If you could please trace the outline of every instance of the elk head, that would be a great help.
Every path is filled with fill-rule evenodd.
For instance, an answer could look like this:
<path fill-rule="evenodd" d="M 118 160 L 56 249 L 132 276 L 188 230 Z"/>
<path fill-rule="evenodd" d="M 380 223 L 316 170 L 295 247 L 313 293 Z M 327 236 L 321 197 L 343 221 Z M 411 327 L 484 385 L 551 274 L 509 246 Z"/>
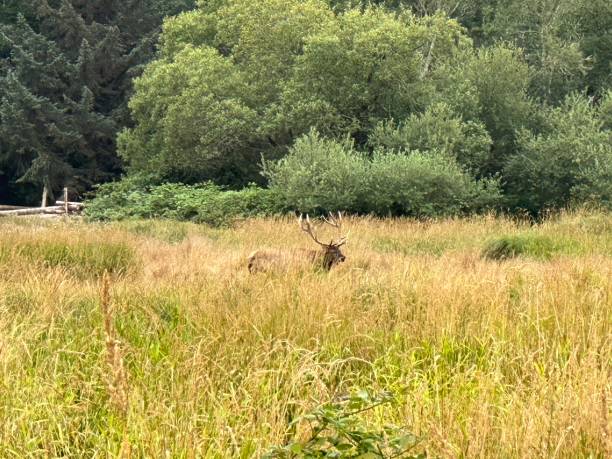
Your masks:
<path fill-rule="evenodd" d="M 313 261 L 318 261 L 325 270 L 329 270 L 335 265 L 345 261 L 346 257 L 342 253 L 340 249 L 347 241 L 347 236 L 341 236 L 342 215 L 340 211 L 336 217 L 330 213 L 328 217 L 323 219 L 324 222 L 337 229 L 339 237 L 336 240 L 332 239 L 329 244 L 324 243 L 319 240 L 308 216 L 304 219 L 302 214 L 299 218 L 298 222 L 302 230 L 310 236 L 321 248 L 320 250 L 315 252 L 313 256 Z"/>

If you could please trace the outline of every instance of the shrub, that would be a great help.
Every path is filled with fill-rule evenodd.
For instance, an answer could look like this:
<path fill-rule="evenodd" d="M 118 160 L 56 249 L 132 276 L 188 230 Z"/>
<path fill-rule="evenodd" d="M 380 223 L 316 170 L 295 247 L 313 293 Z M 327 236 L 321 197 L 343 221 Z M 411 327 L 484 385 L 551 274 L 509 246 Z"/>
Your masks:
<path fill-rule="evenodd" d="M 270 186 L 283 200 L 288 208 L 296 209 L 302 212 L 319 212 L 339 210 L 356 211 L 363 211 L 364 187 L 367 176 L 367 162 L 364 156 L 353 149 L 351 144 L 323 138 L 314 130 L 298 139 L 287 156 L 275 163 L 264 162 L 264 173 L 270 181 Z"/>
<path fill-rule="evenodd" d="M 514 258 L 520 256 L 524 256 L 542 260 L 547 260 L 557 253 L 580 251 L 574 241 L 566 239 L 555 239 L 542 235 L 524 234 L 520 235 L 504 236 L 491 241 L 487 244 L 482 253 L 483 257 L 490 260 L 504 260 Z"/>
<path fill-rule="evenodd" d="M 118 182 L 100 186 L 94 198 L 86 203 L 86 215 L 95 220 L 118 220 L 130 218 L 163 218 L 190 221 L 218 226 L 227 224 L 238 218 L 269 215 L 291 210 L 315 214 L 330 211 L 343 211 L 381 215 L 424 217 L 436 217 L 481 211 L 496 206 L 501 199 L 498 182 L 494 179 L 476 180 L 450 154 L 434 150 L 427 152 L 412 151 L 398 153 L 380 150 L 369 156 L 356 150 L 349 141 L 342 142 L 322 137 L 314 130 L 296 141 L 288 155 L 276 162 L 264 161 L 264 173 L 270 182 L 270 188 L 266 189 L 250 186 L 239 191 L 227 190 L 211 183 L 192 185 L 172 183 L 151 186 L 157 179 L 146 176 L 133 176 Z"/>
<path fill-rule="evenodd" d="M 317 212 L 341 210 L 358 213 L 371 213 L 381 215 L 406 215 L 418 217 L 453 215 L 464 212 L 481 210 L 495 204 L 499 199 L 499 188 L 497 182 L 492 180 L 478 182 L 459 166 L 453 157 L 439 152 L 422 153 L 417 151 L 398 154 L 378 150 L 370 159 L 345 143 L 322 138 L 315 131 L 310 134 L 298 140 L 288 155 L 277 163 L 266 163 L 265 172 L 270 181 L 271 189 L 283 199 L 286 208 L 296 209 L 302 212 Z"/>
<path fill-rule="evenodd" d="M 593 203 L 608 208 L 612 207 L 612 133 L 605 128 L 604 112 L 600 115 L 597 109 L 591 106 L 586 98 L 579 96 L 570 96 L 562 107 L 549 109 L 546 115 L 546 124 L 544 132 L 538 136 L 524 130 L 518 136 L 519 153 L 508 161 L 504 171 L 509 197 L 513 207 L 523 209 L 535 214 L 550 208 L 561 208 L 573 204 Z"/>
<path fill-rule="evenodd" d="M 106 221 L 127 219 L 125 218 L 144 216 L 147 212 L 146 204 L 148 192 L 151 183 L 155 182 L 155 178 L 149 175 L 137 174 L 125 177 L 119 181 L 106 183 L 96 187 L 95 193 L 86 200 L 85 215 L 93 220 Z"/>
<path fill-rule="evenodd" d="M 237 218 L 273 214 L 280 211 L 278 199 L 272 191 L 251 186 L 239 191 L 227 191 L 216 185 L 209 183 L 198 185 L 187 185 L 172 183 L 157 185 L 148 185 L 147 180 L 142 177 L 129 177 L 121 181 L 100 186 L 94 198 L 86 203 L 86 215 L 93 220 L 119 220 L 131 218 L 164 218 L 190 221 L 218 226 L 227 224 Z"/>
<path fill-rule="evenodd" d="M 369 137 L 369 144 L 375 148 L 384 148 L 389 150 L 406 151 L 418 150 L 423 151 L 440 151 L 456 158 L 458 163 L 475 172 L 479 172 L 480 167 L 487 163 L 492 141 L 483 124 L 471 121 L 464 121 L 452 112 L 449 106 L 443 102 L 432 106 L 420 115 L 412 115 L 399 124 L 389 121 L 379 123 Z"/>
<path fill-rule="evenodd" d="M 295 440 L 284 446 L 271 449 L 264 457 L 268 459 L 311 458 L 335 457 L 340 458 L 396 458 L 413 459 L 426 458 L 424 454 L 412 454 L 419 441 L 416 436 L 396 426 L 387 425 L 382 429 L 372 429 L 358 415 L 384 404 L 390 403 L 394 400 L 389 393 L 373 396 L 362 390 L 347 397 L 343 401 L 327 403 L 293 422 L 294 426 L 301 423 L 308 423 L 312 433 L 307 440 Z"/>
<path fill-rule="evenodd" d="M 460 214 L 466 212 L 483 210 L 496 204 L 500 197 L 498 185 L 495 180 L 477 181 L 462 169 L 452 157 L 439 153 L 423 153 L 416 151 L 409 154 L 393 154 L 384 152 L 376 152 L 371 161 L 367 182 L 367 211 L 383 215 L 405 215 L 417 217 L 434 217 Z"/>

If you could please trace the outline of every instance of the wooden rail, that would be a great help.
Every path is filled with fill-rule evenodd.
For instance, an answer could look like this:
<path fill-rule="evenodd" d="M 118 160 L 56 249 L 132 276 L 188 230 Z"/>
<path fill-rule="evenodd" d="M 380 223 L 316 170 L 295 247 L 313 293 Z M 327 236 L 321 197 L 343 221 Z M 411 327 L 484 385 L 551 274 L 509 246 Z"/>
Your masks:
<path fill-rule="evenodd" d="M 64 215 L 73 215 L 81 213 L 83 209 L 83 203 L 68 201 L 68 191 L 66 187 L 63 192 L 64 200 L 57 200 L 53 206 L 47 206 L 47 191 L 46 187 L 44 188 L 42 201 L 40 207 L 28 207 L 8 205 L 0 205 L 0 217 L 5 216 L 21 216 L 36 215 L 45 216 Z"/>

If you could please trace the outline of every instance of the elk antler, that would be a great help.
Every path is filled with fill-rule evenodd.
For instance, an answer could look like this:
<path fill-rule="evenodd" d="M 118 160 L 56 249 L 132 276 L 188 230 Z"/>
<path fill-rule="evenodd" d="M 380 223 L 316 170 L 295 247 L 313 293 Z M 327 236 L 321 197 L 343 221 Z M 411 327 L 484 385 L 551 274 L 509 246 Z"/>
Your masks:
<path fill-rule="evenodd" d="M 300 216 L 298 220 L 300 226 L 302 230 L 308 234 L 316 243 L 322 246 L 327 246 L 327 244 L 325 244 L 319 241 L 313 228 L 310 221 L 308 214 L 307 213 L 306 218 L 304 221 L 302 213 Z"/>
<path fill-rule="evenodd" d="M 339 211 L 336 218 L 330 211 L 328 218 L 322 217 L 323 221 L 331 226 L 336 228 L 340 237 L 342 232 L 342 213 Z M 346 236 L 341 236 L 336 243 L 332 241 L 331 245 L 334 245 L 338 247 L 343 245 L 347 242 L 348 232 Z"/>
<path fill-rule="evenodd" d="M 346 244 L 347 240 L 347 236 L 343 236 L 336 242 L 332 244 L 336 246 L 337 247 L 339 247 L 345 244 Z"/>
<path fill-rule="evenodd" d="M 338 217 L 336 217 L 330 212 L 328 217 L 322 217 L 322 220 L 326 223 L 336 228 L 340 231 L 341 230 L 342 222 L 342 216 L 341 212 L 338 212 Z"/>

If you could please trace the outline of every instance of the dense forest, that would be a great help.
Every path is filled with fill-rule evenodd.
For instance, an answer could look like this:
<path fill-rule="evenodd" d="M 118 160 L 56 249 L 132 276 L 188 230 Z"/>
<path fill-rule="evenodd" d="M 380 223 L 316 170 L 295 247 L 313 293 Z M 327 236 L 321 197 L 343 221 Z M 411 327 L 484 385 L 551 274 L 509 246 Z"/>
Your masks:
<path fill-rule="evenodd" d="M 38 199 L 43 184 L 54 192 L 67 185 L 81 194 L 102 183 L 91 208 L 99 217 L 160 216 L 210 220 L 201 213 L 266 213 L 281 210 L 322 211 L 337 210 L 384 215 L 436 216 L 494 209 L 537 213 L 574 205 L 612 206 L 612 3 L 606 0 L 455 0 L 339 1 L 307 0 L 0 0 L 0 202 L 32 202 Z"/>
<path fill-rule="evenodd" d="M 164 17 L 195 7 L 193 0 L 2 0 L 0 7 L 0 201 L 38 201 L 43 184 L 56 191 L 64 185 L 80 191 L 88 190 L 94 184 L 118 177 L 124 168 L 116 152 L 116 133 L 131 124 L 127 103 L 132 93 L 133 79 L 142 73 L 142 67 L 156 57 L 156 47 Z"/>

